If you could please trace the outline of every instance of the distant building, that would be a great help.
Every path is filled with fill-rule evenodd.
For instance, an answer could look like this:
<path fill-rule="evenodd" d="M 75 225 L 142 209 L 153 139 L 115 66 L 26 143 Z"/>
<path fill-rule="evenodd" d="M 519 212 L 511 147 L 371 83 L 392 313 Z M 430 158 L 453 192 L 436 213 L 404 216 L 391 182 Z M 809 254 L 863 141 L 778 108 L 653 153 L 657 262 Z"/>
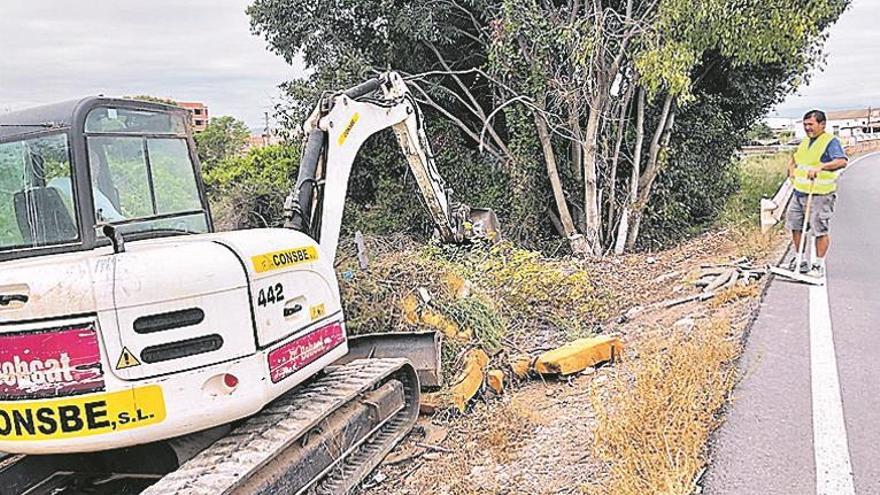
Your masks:
<path fill-rule="evenodd" d="M 793 132 L 795 131 L 795 119 L 780 117 L 768 117 L 764 119 L 764 121 L 777 137 L 779 134 Z"/>
<path fill-rule="evenodd" d="M 260 134 L 253 134 L 249 136 L 248 141 L 245 147 L 246 150 L 263 147 L 271 145 L 279 144 L 284 141 L 280 137 L 272 133 L 264 133 Z"/>
<path fill-rule="evenodd" d="M 178 102 L 178 105 L 188 110 L 190 114 L 193 132 L 201 132 L 205 130 L 208 124 L 209 119 L 208 108 L 204 103 L 196 102 Z"/>
<path fill-rule="evenodd" d="M 826 111 L 826 131 L 847 140 L 859 140 L 880 137 L 880 109 L 872 108 L 834 111 Z M 800 138 L 805 136 L 801 120 L 797 120 L 795 128 L 796 136 Z"/>

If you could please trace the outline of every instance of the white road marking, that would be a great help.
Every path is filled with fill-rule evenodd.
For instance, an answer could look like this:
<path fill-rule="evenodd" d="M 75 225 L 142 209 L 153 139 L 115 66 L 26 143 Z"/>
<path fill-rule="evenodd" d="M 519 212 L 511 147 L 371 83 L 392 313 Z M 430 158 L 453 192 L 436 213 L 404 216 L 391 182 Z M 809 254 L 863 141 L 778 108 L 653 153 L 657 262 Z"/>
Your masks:
<path fill-rule="evenodd" d="M 813 436 L 816 473 L 816 495 L 854 495 L 853 479 L 838 374 L 831 322 L 827 285 L 811 286 L 809 290 L 809 311 Z"/>

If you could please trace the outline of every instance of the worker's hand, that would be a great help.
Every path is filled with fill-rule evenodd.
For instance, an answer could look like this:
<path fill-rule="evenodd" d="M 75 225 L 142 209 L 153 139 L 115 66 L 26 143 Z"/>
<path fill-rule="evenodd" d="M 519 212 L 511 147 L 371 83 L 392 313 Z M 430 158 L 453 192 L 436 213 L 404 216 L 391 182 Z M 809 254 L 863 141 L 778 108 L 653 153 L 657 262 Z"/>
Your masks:
<path fill-rule="evenodd" d="M 815 180 L 818 174 L 818 170 L 812 169 L 807 171 L 807 178 L 812 181 L 813 180 Z"/>

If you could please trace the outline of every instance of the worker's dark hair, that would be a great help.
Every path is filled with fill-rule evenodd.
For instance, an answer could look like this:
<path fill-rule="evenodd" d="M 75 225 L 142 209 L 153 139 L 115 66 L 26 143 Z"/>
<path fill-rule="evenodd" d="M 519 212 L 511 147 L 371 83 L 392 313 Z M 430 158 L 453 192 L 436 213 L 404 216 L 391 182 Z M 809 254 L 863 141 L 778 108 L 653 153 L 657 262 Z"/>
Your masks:
<path fill-rule="evenodd" d="M 826 116 L 823 111 L 814 109 L 809 111 L 804 115 L 803 120 L 806 120 L 810 118 L 814 118 L 817 123 L 822 123 L 826 122 Z"/>

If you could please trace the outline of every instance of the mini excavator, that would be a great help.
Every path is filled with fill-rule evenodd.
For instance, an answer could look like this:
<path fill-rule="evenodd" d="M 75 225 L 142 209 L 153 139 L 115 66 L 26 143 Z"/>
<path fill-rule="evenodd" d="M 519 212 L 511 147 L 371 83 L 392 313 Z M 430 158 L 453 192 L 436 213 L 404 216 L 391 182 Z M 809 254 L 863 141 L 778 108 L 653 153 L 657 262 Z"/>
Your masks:
<path fill-rule="evenodd" d="M 499 235 L 494 213 L 455 202 L 436 168 L 419 107 L 400 74 L 390 71 L 350 89 L 324 96 L 304 125 L 305 142 L 297 180 L 284 206 L 284 227 L 215 232 L 186 109 L 152 102 L 94 97 L 0 115 L 0 452 L 0 493 L 349 493 L 413 426 L 419 408 L 419 380 L 412 364 L 404 358 L 361 359 L 330 367 L 348 352 L 348 339 L 334 266 L 350 172 L 359 149 L 370 136 L 390 126 L 398 139 L 439 239 L 456 244 Z"/>

